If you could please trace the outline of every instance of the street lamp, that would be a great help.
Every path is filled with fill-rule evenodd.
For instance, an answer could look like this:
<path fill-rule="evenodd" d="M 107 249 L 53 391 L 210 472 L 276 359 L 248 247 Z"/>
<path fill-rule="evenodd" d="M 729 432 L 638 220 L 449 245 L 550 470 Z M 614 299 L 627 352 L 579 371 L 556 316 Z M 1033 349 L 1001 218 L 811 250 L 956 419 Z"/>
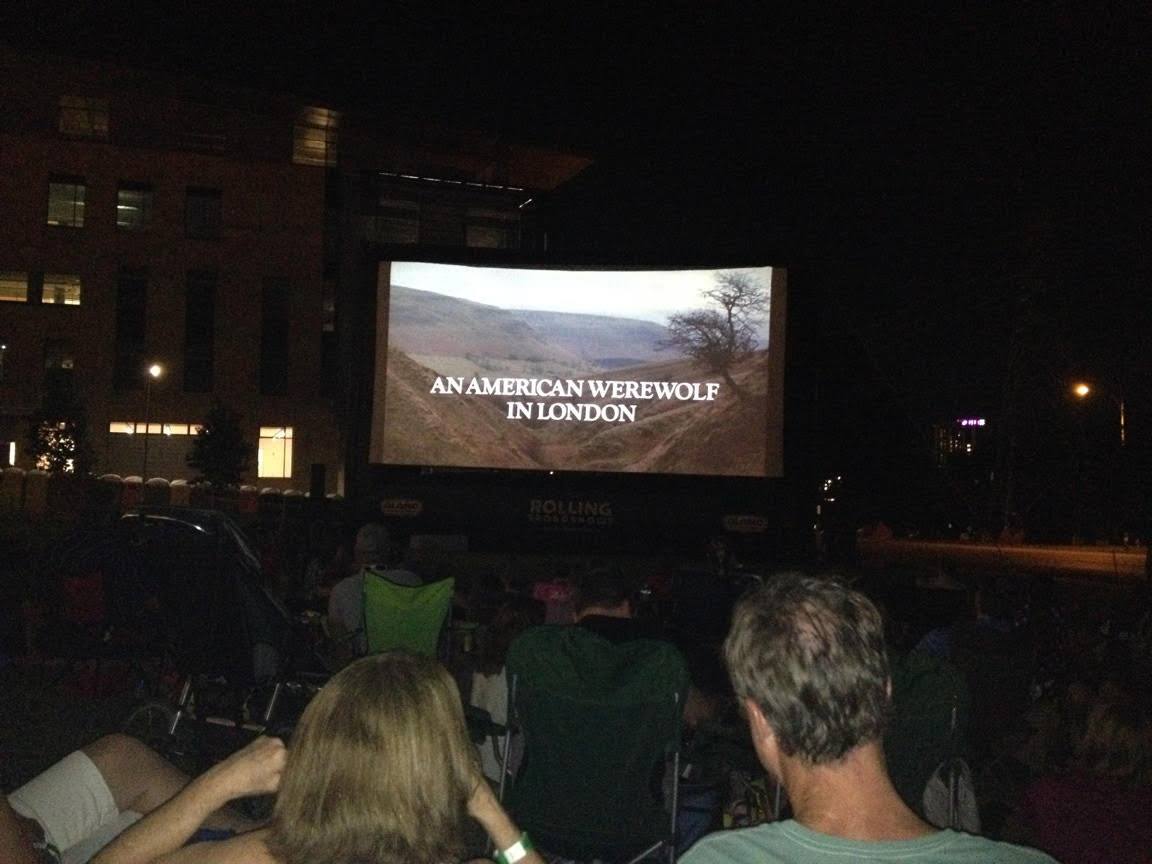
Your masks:
<path fill-rule="evenodd" d="M 1126 447 L 1126 416 L 1125 403 L 1122 395 L 1118 397 L 1114 395 L 1109 394 L 1109 398 L 1117 405 L 1119 412 L 1119 434 L 1121 447 Z M 1072 392 L 1078 399 L 1084 400 L 1094 393 L 1093 386 L 1084 381 L 1078 381 L 1073 383 L 1072 388 Z"/>
<path fill-rule="evenodd" d="M 158 363 L 153 363 L 148 367 L 145 379 L 145 428 L 143 450 L 143 462 L 141 476 L 142 482 L 147 483 L 147 474 L 150 428 L 150 406 L 151 390 L 153 382 L 161 378 L 164 372 L 163 366 Z"/>

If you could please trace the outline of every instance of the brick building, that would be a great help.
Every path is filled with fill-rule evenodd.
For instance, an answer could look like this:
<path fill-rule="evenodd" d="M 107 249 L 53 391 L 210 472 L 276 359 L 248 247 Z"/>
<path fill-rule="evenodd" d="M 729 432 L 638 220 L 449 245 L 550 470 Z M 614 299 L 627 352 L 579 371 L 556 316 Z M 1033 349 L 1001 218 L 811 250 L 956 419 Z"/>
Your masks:
<path fill-rule="evenodd" d="M 247 481 L 262 486 L 307 489 L 313 472 L 322 473 L 327 491 L 341 491 L 356 400 L 358 357 L 363 355 L 365 318 L 359 306 L 383 248 L 418 257 L 457 248 L 495 256 L 539 252 L 547 242 L 541 202 L 590 163 L 583 157 L 422 125 L 404 127 L 354 107 L 305 104 L 297 97 L 272 95 L 63 58 L 3 50 L 0 60 L 0 190 L 0 457 L 0 464 L 32 468 L 27 439 L 33 416 L 54 386 L 72 390 L 84 401 L 96 471 L 132 475 L 147 469 L 149 476 L 191 477 L 184 458 L 214 399 L 239 412 L 258 458 Z M 163 368 L 158 378 L 147 376 L 152 363 Z"/>

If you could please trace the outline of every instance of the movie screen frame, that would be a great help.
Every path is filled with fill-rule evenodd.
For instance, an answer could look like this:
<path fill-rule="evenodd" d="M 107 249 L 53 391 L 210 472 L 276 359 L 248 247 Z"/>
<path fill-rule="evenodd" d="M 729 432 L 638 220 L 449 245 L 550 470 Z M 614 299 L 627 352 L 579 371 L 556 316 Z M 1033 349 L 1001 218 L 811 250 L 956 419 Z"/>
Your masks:
<path fill-rule="evenodd" d="M 502 471 L 766 478 L 782 476 L 783 385 L 787 271 L 779 267 L 651 268 L 550 267 L 396 260 L 379 262 L 369 460 L 374 465 Z"/>

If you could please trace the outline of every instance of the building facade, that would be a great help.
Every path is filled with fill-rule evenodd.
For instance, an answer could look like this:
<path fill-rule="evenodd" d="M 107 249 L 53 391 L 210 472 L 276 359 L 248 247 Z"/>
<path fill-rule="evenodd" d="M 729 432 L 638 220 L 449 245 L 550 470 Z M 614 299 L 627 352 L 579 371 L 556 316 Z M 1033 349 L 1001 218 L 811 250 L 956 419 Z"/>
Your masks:
<path fill-rule="evenodd" d="M 185 461 L 194 436 L 216 402 L 237 413 L 255 456 L 246 483 L 307 490 L 311 478 L 322 477 L 326 491 L 342 491 L 358 351 L 366 336 L 354 296 L 370 279 L 379 243 L 420 255 L 451 247 L 532 251 L 545 245 L 545 228 L 532 218 L 537 200 L 590 164 L 586 158 L 422 126 L 389 126 L 368 111 L 344 110 L 192 80 L 161 80 L 140 71 L 11 51 L 0 54 L 0 98 L 10 109 L 0 116 L 0 393 L 0 464 L 36 468 L 29 437 L 52 401 L 67 397 L 82 404 L 96 473 L 192 478 Z"/>

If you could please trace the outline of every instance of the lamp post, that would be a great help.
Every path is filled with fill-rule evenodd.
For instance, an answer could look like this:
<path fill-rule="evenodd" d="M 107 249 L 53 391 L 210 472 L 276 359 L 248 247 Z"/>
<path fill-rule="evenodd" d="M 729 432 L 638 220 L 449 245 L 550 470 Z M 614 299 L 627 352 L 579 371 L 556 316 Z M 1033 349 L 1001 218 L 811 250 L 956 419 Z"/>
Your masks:
<path fill-rule="evenodd" d="M 164 369 L 159 363 L 153 363 L 148 367 L 145 379 L 145 428 L 143 448 L 143 461 L 141 479 L 143 483 L 147 483 L 147 475 L 150 427 L 150 401 L 152 384 L 163 375 Z"/>

